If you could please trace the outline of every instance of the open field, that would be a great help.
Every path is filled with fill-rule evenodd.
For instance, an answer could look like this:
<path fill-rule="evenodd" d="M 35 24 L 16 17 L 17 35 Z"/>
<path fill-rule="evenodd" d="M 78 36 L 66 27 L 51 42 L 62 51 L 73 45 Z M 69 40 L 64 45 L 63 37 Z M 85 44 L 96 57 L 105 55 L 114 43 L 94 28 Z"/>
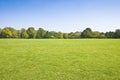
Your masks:
<path fill-rule="evenodd" d="M 0 80 L 120 80 L 120 40 L 118 39 L 91 39 L 70 40 L 56 40 L 58 39 L 52 40 L 53 39 L 49 40 L 50 39 L 45 40 L 29 39 L 0 39 Z"/>

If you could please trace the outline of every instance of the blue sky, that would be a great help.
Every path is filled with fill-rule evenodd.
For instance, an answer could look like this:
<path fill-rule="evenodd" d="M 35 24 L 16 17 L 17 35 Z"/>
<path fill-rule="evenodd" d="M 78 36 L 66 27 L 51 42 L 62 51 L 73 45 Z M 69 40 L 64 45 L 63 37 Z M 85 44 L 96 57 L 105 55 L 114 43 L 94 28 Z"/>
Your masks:
<path fill-rule="evenodd" d="M 114 30 L 119 28 L 120 30 L 120 0 L 0 0 L 0 28 L 5 28 L 3 27 L 10 26 L 16 28 L 16 29 L 27 28 L 32 26 L 36 28 L 37 29 L 41 27 L 42 28 L 47 29 L 45 30 L 56 31 L 69 32 L 82 31 L 87 27 L 93 28 L 91 29 L 95 31 L 100 31 L 104 32 L 109 31 L 114 31 Z"/>

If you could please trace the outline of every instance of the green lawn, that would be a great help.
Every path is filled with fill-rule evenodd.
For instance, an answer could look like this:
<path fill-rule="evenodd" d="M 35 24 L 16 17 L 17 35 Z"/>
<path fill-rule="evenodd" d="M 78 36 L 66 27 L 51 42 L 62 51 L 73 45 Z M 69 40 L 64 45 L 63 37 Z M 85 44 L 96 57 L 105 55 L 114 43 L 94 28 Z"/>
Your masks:
<path fill-rule="evenodd" d="M 42 39 L 44 40 L 30 39 L 0 39 L 0 80 L 120 80 L 120 39 L 88 39 L 72 40 L 46 39 L 48 40 Z"/>

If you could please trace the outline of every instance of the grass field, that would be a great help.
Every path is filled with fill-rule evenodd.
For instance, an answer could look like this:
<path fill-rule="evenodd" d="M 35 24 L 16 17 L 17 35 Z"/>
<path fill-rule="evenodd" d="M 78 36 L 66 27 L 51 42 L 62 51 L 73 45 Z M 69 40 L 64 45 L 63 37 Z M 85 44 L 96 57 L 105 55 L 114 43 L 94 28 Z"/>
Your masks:
<path fill-rule="evenodd" d="M 118 39 L 91 39 L 69 40 L 56 40 L 58 39 L 53 40 L 49 40 L 25 39 L 0 39 L 0 80 L 120 80 L 120 40 Z"/>

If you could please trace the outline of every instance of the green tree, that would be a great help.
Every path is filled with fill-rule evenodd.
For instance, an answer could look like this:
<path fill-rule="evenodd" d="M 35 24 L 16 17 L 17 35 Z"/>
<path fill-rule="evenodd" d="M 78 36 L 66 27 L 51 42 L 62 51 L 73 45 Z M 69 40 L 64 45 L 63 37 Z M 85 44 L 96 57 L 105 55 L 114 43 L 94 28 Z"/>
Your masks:
<path fill-rule="evenodd" d="M 96 32 L 92 32 L 92 38 L 100 38 L 100 32 L 94 31 Z"/>
<path fill-rule="evenodd" d="M 120 29 L 117 29 L 114 34 L 115 39 L 116 38 L 120 38 Z"/>
<path fill-rule="evenodd" d="M 19 38 L 21 38 L 21 35 L 20 37 L 21 33 L 21 30 L 17 30 L 18 39 Z"/>
<path fill-rule="evenodd" d="M 92 32 L 91 28 L 86 28 L 81 34 L 81 38 L 92 38 Z"/>
<path fill-rule="evenodd" d="M 105 33 L 102 32 L 102 34 L 101 32 L 99 38 L 105 38 L 105 36 L 106 38 Z"/>
<path fill-rule="evenodd" d="M 45 38 L 46 32 L 44 29 L 40 28 L 37 30 L 37 33 L 36 38 Z"/>
<path fill-rule="evenodd" d="M 20 37 L 23 38 L 28 38 L 30 36 L 26 33 L 28 32 L 23 28 L 22 27 Z"/>
<path fill-rule="evenodd" d="M 106 32 L 105 34 L 106 38 L 113 38 L 114 36 L 114 32 L 113 32 L 109 31 L 111 32 Z"/>
<path fill-rule="evenodd" d="M 45 35 L 45 38 L 50 38 L 50 34 L 48 30 Z"/>
<path fill-rule="evenodd" d="M 34 27 L 30 27 L 27 29 L 27 33 L 29 37 L 27 38 L 36 38 L 36 29 L 35 31 Z"/>
<path fill-rule="evenodd" d="M 57 38 L 58 35 L 57 32 L 54 31 L 50 31 L 49 34 L 50 38 L 53 38 L 51 39 L 56 38 Z"/>
<path fill-rule="evenodd" d="M 68 39 L 68 33 L 63 33 L 63 37 L 64 39 Z"/>
<path fill-rule="evenodd" d="M 70 39 L 74 39 L 75 37 L 74 38 L 74 33 L 72 32 L 71 31 L 68 35 L 69 40 Z"/>
<path fill-rule="evenodd" d="M 81 32 L 75 32 L 74 35 L 75 40 L 76 39 L 80 38 Z"/>
<path fill-rule="evenodd" d="M 0 39 L 2 36 L 1 35 L 2 29 L 0 27 Z"/>
<path fill-rule="evenodd" d="M 59 39 L 63 39 L 63 33 L 62 32 L 58 32 L 57 35 L 58 40 Z"/>
<path fill-rule="evenodd" d="M 2 39 L 3 38 L 18 38 L 18 36 L 17 32 L 14 28 L 10 27 L 5 27 L 1 32 Z"/>

